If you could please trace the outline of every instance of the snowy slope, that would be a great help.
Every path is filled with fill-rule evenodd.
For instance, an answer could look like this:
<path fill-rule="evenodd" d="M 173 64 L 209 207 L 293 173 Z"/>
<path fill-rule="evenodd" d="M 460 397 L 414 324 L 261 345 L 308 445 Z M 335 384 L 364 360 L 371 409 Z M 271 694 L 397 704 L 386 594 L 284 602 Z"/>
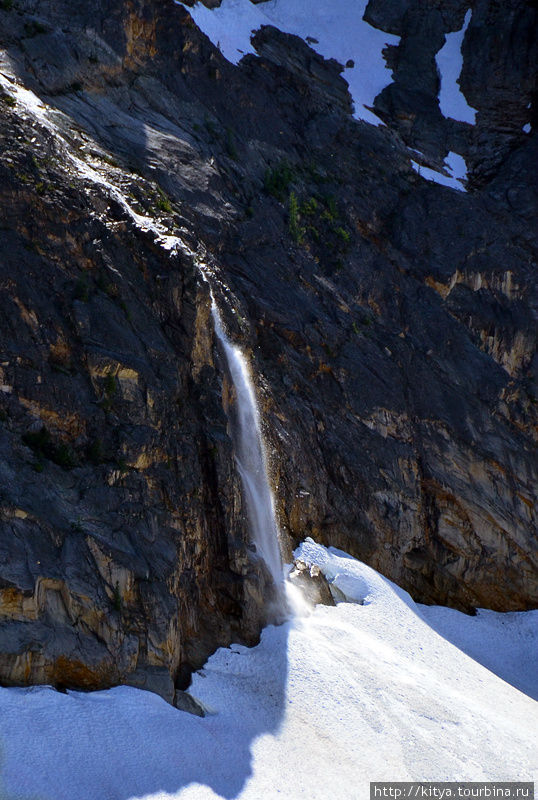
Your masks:
<path fill-rule="evenodd" d="M 377 30 L 362 19 L 368 0 L 330 0 L 326 2 L 313 2 L 309 0 L 272 0 L 256 5 L 247 0 L 224 0 L 219 8 L 210 10 L 200 3 L 187 9 L 199 27 L 232 63 L 237 63 L 244 54 L 255 52 L 250 42 L 251 33 L 263 25 L 272 25 L 285 32 L 297 35 L 304 39 L 310 37 L 316 40 L 310 43 L 317 52 L 327 58 L 334 58 L 344 66 L 351 59 L 355 65 L 345 70 L 344 76 L 348 83 L 355 107 L 355 116 L 377 125 L 381 124 L 379 118 L 365 107 L 373 105 L 373 101 L 383 88 L 391 83 L 391 72 L 386 66 L 382 53 L 385 44 L 398 44 L 399 37 Z"/>
<path fill-rule="evenodd" d="M 445 638 L 478 662 L 531 697 L 538 701 L 538 610 L 522 613 L 510 613 L 500 614 L 484 609 L 478 609 L 476 617 L 463 615 L 451 608 L 432 606 L 418 606 L 421 614 L 428 624 Z"/>
<path fill-rule="evenodd" d="M 501 615 L 490 612 L 470 618 L 452 610 L 417 607 L 409 595 L 371 569 L 336 550 L 327 550 L 309 540 L 300 548 L 303 559 L 317 564 L 351 602 L 340 602 L 336 608 L 318 607 L 310 616 L 282 626 L 266 628 L 259 647 L 249 649 L 239 646 L 219 650 L 195 676 L 191 690 L 213 713 L 202 719 L 175 710 L 155 695 L 125 687 L 93 694 L 59 694 L 47 688 L 0 690 L 0 797 L 4 800 L 165 800 L 196 800 L 220 797 L 256 800 L 262 798 L 360 800 L 368 797 L 369 780 L 514 780 L 537 779 L 538 751 L 533 738 L 538 722 L 538 704 L 462 652 L 449 639 L 479 655 L 490 654 L 490 668 L 509 666 L 509 679 L 523 687 L 531 686 L 538 639 L 536 613 Z"/>
<path fill-rule="evenodd" d="M 222 0 L 220 7 L 211 10 L 199 2 L 187 9 L 198 26 L 232 63 L 238 63 L 245 53 L 256 53 L 250 42 L 251 33 L 264 25 L 273 25 L 282 31 L 296 35 L 308 41 L 315 50 L 326 58 L 333 58 L 343 65 L 354 64 L 343 71 L 354 103 L 354 117 L 376 125 L 385 124 L 370 110 L 377 95 L 392 82 L 391 72 L 387 67 L 381 50 L 388 44 L 398 45 L 399 37 L 374 28 L 362 19 L 368 0 L 274 0 L 255 5 L 249 0 Z M 474 110 L 468 106 L 457 82 L 463 64 L 461 45 L 471 16 L 469 11 L 461 31 L 447 35 L 445 45 L 438 54 L 437 61 L 441 76 L 440 104 L 443 115 L 474 122 Z M 445 175 L 411 160 L 411 166 L 426 179 L 465 192 L 464 183 L 468 175 L 464 158 L 452 152 L 447 157 L 446 167 L 450 175 Z"/>

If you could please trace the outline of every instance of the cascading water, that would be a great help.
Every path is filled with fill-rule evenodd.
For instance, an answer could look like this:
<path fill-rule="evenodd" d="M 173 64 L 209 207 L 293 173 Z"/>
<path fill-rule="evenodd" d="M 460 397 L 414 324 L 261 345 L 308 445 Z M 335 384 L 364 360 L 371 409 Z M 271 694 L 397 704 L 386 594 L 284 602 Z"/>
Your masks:
<path fill-rule="evenodd" d="M 258 553 L 263 559 L 268 568 L 280 595 L 283 583 L 283 568 L 279 545 L 279 537 L 273 496 L 268 479 L 266 458 L 255 394 L 248 364 L 239 347 L 232 344 L 226 335 L 218 308 L 212 295 L 212 313 L 216 335 L 223 348 L 231 378 L 235 388 L 237 403 L 237 414 L 235 438 L 237 464 L 242 483 L 243 491 L 252 532 L 252 538 Z"/>

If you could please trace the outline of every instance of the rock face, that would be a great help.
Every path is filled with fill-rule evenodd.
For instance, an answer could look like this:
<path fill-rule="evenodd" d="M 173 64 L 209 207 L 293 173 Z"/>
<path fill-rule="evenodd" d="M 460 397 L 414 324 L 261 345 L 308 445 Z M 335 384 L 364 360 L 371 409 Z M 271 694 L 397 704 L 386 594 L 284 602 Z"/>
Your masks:
<path fill-rule="evenodd" d="M 316 565 L 307 565 L 303 560 L 295 560 L 287 579 L 295 586 L 299 588 L 302 598 L 313 607 L 318 604 L 334 606 L 335 602 L 328 581 Z"/>
<path fill-rule="evenodd" d="M 0 674 L 3 684 L 44 683 L 93 689 L 124 681 L 157 691 L 169 700 L 216 646 L 237 638 L 255 642 L 264 619 L 265 573 L 252 557 L 222 400 L 221 371 L 216 362 L 207 289 L 191 256 L 170 252 L 155 242 L 155 233 L 136 224 L 137 214 L 156 225 L 160 216 L 180 221 L 159 186 L 121 170 L 67 117 L 37 121 L 21 100 L 10 101 L 10 79 L 4 82 L 1 128 L 2 154 L 0 188 L 2 212 L 1 400 Z M 111 178 L 120 185 L 134 211 L 130 215 L 104 181 Z M 54 41 L 40 43 L 40 63 L 56 45 Z"/>
<path fill-rule="evenodd" d="M 391 0 L 370 0 L 364 17 L 376 27 L 402 37 L 399 47 L 388 48 L 387 57 L 393 70 L 394 82 L 376 98 L 375 106 L 381 115 L 402 137 L 406 143 L 424 154 L 426 163 L 441 164 L 450 150 L 466 157 L 470 186 L 483 186 L 493 178 L 508 155 L 526 140 L 523 126 L 536 120 L 535 96 L 538 67 L 538 11 L 535 4 L 522 0 L 511 0 L 501 3 L 489 0 L 470 3 L 465 0 L 445 0 L 436 4 L 419 0 L 396 3 Z M 463 63 L 459 86 L 467 102 L 476 112 L 476 124 L 444 117 L 440 111 L 438 97 L 440 78 L 435 56 L 446 42 L 446 35 L 462 29 L 466 15 L 470 16 L 462 47 Z"/>
<path fill-rule="evenodd" d="M 4 683 L 41 682 L 94 688 L 123 680 L 157 690 L 172 700 L 175 680 L 182 681 L 182 668 L 201 664 L 218 641 L 226 643 L 234 636 L 254 642 L 263 615 L 260 576 L 250 557 L 237 480 L 212 345 L 208 298 L 194 264 L 155 246 L 152 235 L 137 232 L 98 186 L 87 190 L 69 183 L 55 141 L 6 114 L 1 120 L 5 159 L 2 165 L 2 282 L 7 295 L 1 311 L 2 347 L 2 413 L 0 477 L 2 492 L 0 551 L 1 673 Z M 160 201 L 155 189 L 139 179 L 136 206 Z M 16 141 L 33 139 L 31 159 Z"/>
<path fill-rule="evenodd" d="M 419 56 L 429 64 L 446 31 L 461 25 L 465 5 L 427 8 L 434 36 L 427 44 L 412 38 L 419 4 L 369 3 L 374 24 L 403 36 L 394 61 L 396 84 L 375 101 L 390 127 L 378 128 L 353 120 L 340 65 L 320 59 L 303 41 L 266 27 L 253 40 L 261 57 L 247 56 L 238 68 L 229 65 L 173 0 L 84 2 L 17 0 L 0 8 L 0 281 L 0 507 L 0 682 L 100 688 L 124 681 L 157 691 L 170 700 L 214 648 L 233 639 L 254 643 L 264 619 L 267 576 L 251 550 L 222 396 L 234 400 L 215 347 L 207 291 L 197 265 L 205 263 L 230 331 L 248 352 L 257 378 L 285 547 L 308 536 L 345 548 L 394 580 L 420 601 L 511 610 L 537 606 L 536 492 L 538 487 L 535 232 L 537 139 L 514 130 L 515 108 L 530 101 L 529 65 L 535 44 L 530 35 L 503 39 L 501 50 L 477 21 L 494 13 L 517 31 L 535 10 L 523 4 L 476 4 L 472 33 L 477 43 L 463 76 L 480 123 L 468 134 L 431 114 L 407 126 L 401 108 Z M 426 182 L 411 169 L 407 144 L 420 145 L 431 160 L 456 147 L 457 136 L 472 159 L 474 191 L 464 194 Z M 503 58 L 511 63 L 501 86 L 487 79 Z M 505 104 L 506 86 L 518 87 L 511 104 Z"/>

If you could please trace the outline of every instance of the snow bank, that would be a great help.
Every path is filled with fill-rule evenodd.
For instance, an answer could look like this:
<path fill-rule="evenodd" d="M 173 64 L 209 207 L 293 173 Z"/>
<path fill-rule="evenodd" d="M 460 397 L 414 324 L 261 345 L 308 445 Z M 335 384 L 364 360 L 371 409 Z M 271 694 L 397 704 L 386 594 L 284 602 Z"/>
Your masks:
<path fill-rule="evenodd" d="M 472 11 L 468 10 L 465 16 L 464 23 L 460 31 L 446 34 L 446 42 L 436 55 L 436 60 L 440 75 L 440 82 L 439 101 L 441 113 L 446 117 L 474 124 L 476 120 L 476 110 L 469 105 L 459 86 L 458 81 L 463 65 L 463 57 L 461 49 L 466 32 L 472 16 Z"/>
<path fill-rule="evenodd" d="M 538 723 L 537 703 L 461 651 L 474 648 L 477 659 L 496 650 L 490 669 L 510 663 L 511 680 L 524 687 L 532 684 L 532 658 L 538 642 L 535 613 L 502 615 L 482 612 L 475 618 L 450 610 L 417 606 L 408 594 L 370 568 L 335 549 L 326 549 L 308 539 L 295 554 L 308 563 L 317 563 L 332 585 L 349 600 L 333 608 L 318 606 L 311 615 L 279 627 L 265 628 L 260 645 L 251 649 L 236 645 L 218 651 L 195 676 L 190 691 L 213 711 L 204 720 L 173 709 L 155 695 L 125 687 L 92 694 L 59 694 L 48 688 L 0 690 L 0 798 L 12 800 L 207 800 L 217 798 L 309 800 L 361 800 L 369 796 L 369 780 L 536 780 L 537 748 L 533 737 Z"/>
<path fill-rule="evenodd" d="M 346 69 L 344 76 L 348 83 L 355 107 L 355 116 L 376 125 L 382 124 L 377 116 L 365 106 L 372 106 L 375 98 L 391 81 L 391 72 L 386 66 L 382 53 L 386 44 L 398 45 L 400 37 L 375 29 L 362 19 L 368 0 L 332 0 L 325 2 L 306 0 L 272 0 L 256 5 L 247 0 L 223 0 L 221 7 L 211 10 L 200 3 L 187 9 L 199 27 L 232 63 L 237 63 L 244 54 L 255 52 L 250 42 L 251 33 L 263 25 L 272 25 L 284 32 L 294 34 L 304 39 L 310 36 L 312 47 L 325 58 L 333 58 L 343 65 L 352 60 L 355 66 Z"/>

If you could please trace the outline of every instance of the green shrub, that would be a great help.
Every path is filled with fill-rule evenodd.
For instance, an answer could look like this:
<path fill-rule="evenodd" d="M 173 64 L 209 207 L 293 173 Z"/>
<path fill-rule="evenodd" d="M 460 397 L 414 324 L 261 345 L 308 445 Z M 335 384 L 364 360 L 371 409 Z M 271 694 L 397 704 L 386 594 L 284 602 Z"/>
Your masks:
<path fill-rule="evenodd" d="M 72 469 L 76 464 L 76 463 L 70 448 L 65 443 L 61 443 L 55 446 L 50 458 L 53 461 L 64 469 Z"/>
<path fill-rule="evenodd" d="M 72 366 L 67 366 L 57 361 L 51 360 L 50 363 L 51 369 L 56 372 L 66 375 L 71 375 L 75 372 Z"/>
<path fill-rule="evenodd" d="M 108 373 L 105 378 L 104 385 L 104 389 L 107 397 L 112 397 L 116 393 L 117 387 L 116 378 L 112 373 Z"/>
<path fill-rule="evenodd" d="M 44 425 L 39 431 L 25 433 L 22 438 L 24 444 L 31 448 L 36 454 L 45 455 L 51 444 L 51 440 L 50 433 Z"/>
<path fill-rule="evenodd" d="M 77 300 L 84 302 L 88 302 L 89 298 L 89 287 L 87 277 L 83 276 L 78 279 L 75 286 L 74 297 Z"/>
<path fill-rule="evenodd" d="M 343 241 L 345 245 L 349 244 L 351 240 L 351 234 L 345 229 L 341 225 L 333 230 L 337 236 Z"/>
<path fill-rule="evenodd" d="M 125 315 L 128 321 L 132 321 L 132 316 L 130 311 L 126 304 L 123 300 L 119 300 L 119 304 Z"/>
<path fill-rule="evenodd" d="M 46 27 L 41 23 L 36 20 L 30 20 L 24 24 L 24 29 L 27 37 L 30 38 L 34 37 L 40 34 L 46 33 L 47 31 Z"/>
<path fill-rule="evenodd" d="M 319 232 L 315 226 L 311 225 L 306 228 L 307 233 L 311 236 L 314 241 L 314 242 L 319 243 L 321 239 L 321 237 Z"/>
<path fill-rule="evenodd" d="M 336 201 L 332 195 L 328 195 L 323 198 L 323 201 L 325 208 L 321 218 L 330 222 L 336 222 L 338 218 L 338 213 L 336 205 Z"/>
<path fill-rule="evenodd" d="M 6 93 L 0 93 L 0 101 L 6 105 L 10 107 L 14 107 L 16 105 L 16 101 L 14 97 Z"/>
<path fill-rule="evenodd" d="M 271 195 L 281 202 L 284 202 L 287 194 L 289 185 L 293 179 L 294 175 L 293 171 L 287 162 L 281 162 L 278 166 L 272 169 L 268 168 L 265 173 L 264 180 L 264 187 L 267 194 Z"/>
<path fill-rule="evenodd" d="M 113 606 L 118 613 L 121 613 L 122 607 L 122 598 L 118 582 L 116 582 L 114 589 Z"/>
<path fill-rule="evenodd" d="M 107 282 L 105 288 L 105 293 L 112 299 L 117 299 L 119 295 L 119 289 L 116 284 L 112 282 Z"/>
<path fill-rule="evenodd" d="M 166 213 L 168 213 L 172 212 L 172 207 L 169 200 L 165 198 L 159 198 L 157 201 L 157 205 L 158 209 Z"/>
<path fill-rule="evenodd" d="M 321 173 L 319 167 L 315 161 L 311 160 L 307 166 L 307 169 L 309 173 L 311 180 L 318 185 L 329 182 L 328 176 Z"/>
<path fill-rule="evenodd" d="M 331 346 L 327 343 L 323 341 L 322 346 L 322 347 L 328 357 L 332 358 L 336 358 L 337 356 L 337 351 Z"/>
<path fill-rule="evenodd" d="M 101 439 L 95 439 L 90 442 L 87 448 L 86 452 L 88 460 L 94 465 L 98 465 L 102 463 L 106 460 L 102 442 Z"/>
<path fill-rule="evenodd" d="M 289 210 L 288 225 L 289 233 L 297 244 L 301 243 L 304 235 L 304 231 L 299 224 L 299 210 L 297 197 L 293 191 L 289 197 Z"/>
<path fill-rule="evenodd" d="M 301 214 L 308 216 L 313 216 L 318 212 L 319 205 L 315 197 L 311 197 L 309 200 L 304 202 L 301 207 Z"/>
<path fill-rule="evenodd" d="M 171 203 L 168 197 L 160 187 L 157 187 L 157 189 L 159 196 L 156 202 L 158 208 L 162 211 L 170 214 L 173 210 Z"/>
<path fill-rule="evenodd" d="M 218 134 L 216 125 L 210 118 L 206 117 L 204 121 L 204 125 L 207 131 L 212 138 L 217 138 Z"/>
<path fill-rule="evenodd" d="M 41 472 L 43 467 L 41 461 L 45 458 L 55 463 L 65 469 L 71 469 L 77 465 L 72 452 L 67 444 L 61 442 L 58 444 L 54 443 L 47 428 L 44 426 L 38 431 L 25 433 L 22 438 L 24 444 L 31 448 L 37 458 L 37 461 L 33 468 Z"/>
<path fill-rule="evenodd" d="M 227 155 L 234 160 L 238 160 L 238 154 L 235 142 L 235 137 L 233 132 L 231 128 L 227 128 L 226 133 L 226 138 L 225 147 Z"/>

